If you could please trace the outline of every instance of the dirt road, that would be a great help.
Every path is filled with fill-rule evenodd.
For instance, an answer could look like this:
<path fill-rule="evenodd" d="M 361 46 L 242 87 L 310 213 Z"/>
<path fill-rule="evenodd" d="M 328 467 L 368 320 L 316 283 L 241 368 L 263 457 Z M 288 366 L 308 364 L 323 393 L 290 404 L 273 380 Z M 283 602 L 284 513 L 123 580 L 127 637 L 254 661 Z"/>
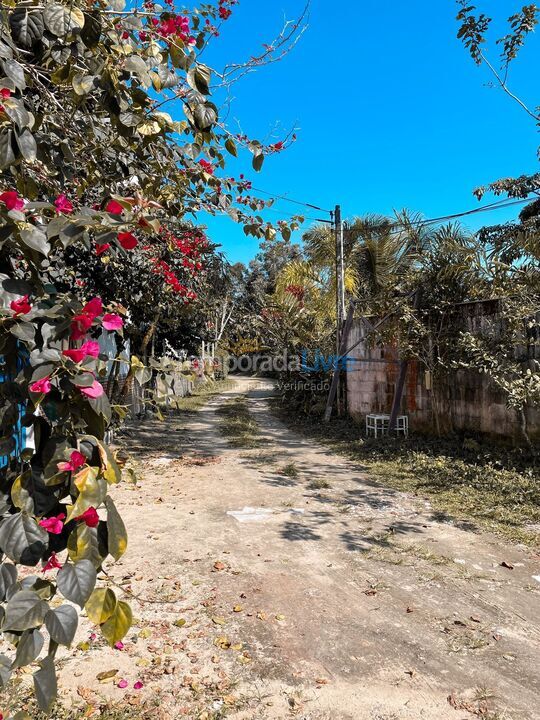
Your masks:
<path fill-rule="evenodd" d="M 115 700 L 125 696 L 134 711 L 143 698 L 158 697 L 155 718 L 287 718 L 359 720 L 498 718 L 540 718 L 540 631 L 539 627 L 540 559 L 535 552 L 455 524 L 438 522 L 426 501 L 372 484 L 360 467 L 289 431 L 269 412 L 267 398 L 272 389 L 263 382 L 241 379 L 229 396 L 244 392 L 267 445 L 254 449 L 232 448 L 221 435 L 215 410 L 228 396 L 217 398 L 191 420 L 176 417 L 167 424 L 152 422 L 126 432 L 122 440 L 137 457 L 141 478 L 137 486 L 123 486 L 115 493 L 130 533 L 129 553 L 111 571 L 118 583 L 144 601 L 132 601 L 137 621 L 122 650 L 113 652 L 90 640 L 90 649 L 65 658 L 61 678 L 62 693 L 92 699 L 97 672 L 118 669 L 114 679 L 99 686 L 99 692 Z M 118 689 L 118 677 L 128 681 L 128 689 Z M 131 688 L 137 679 L 145 686 L 137 692 Z M 88 636 L 89 626 L 82 627 L 80 640 Z"/>

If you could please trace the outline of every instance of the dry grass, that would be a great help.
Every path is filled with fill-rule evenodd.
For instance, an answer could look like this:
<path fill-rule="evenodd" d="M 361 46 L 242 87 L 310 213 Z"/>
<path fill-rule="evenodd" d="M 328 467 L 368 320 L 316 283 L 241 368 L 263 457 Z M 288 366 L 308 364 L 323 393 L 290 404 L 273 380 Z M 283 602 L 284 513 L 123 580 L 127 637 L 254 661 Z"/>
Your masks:
<path fill-rule="evenodd" d="M 475 528 L 482 527 L 518 542 L 536 545 L 540 544 L 540 536 L 535 528 L 540 522 L 540 468 L 537 458 L 531 457 L 526 450 L 500 447 L 456 437 L 441 439 L 422 438 L 366 440 L 360 437 L 360 429 L 349 421 L 337 420 L 326 427 L 317 419 L 299 415 L 295 416 L 277 409 L 280 419 L 296 431 L 315 439 L 358 462 L 370 478 L 381 485 L 429 498 L 434 510 L 434 519 L 460 522 Z"/>

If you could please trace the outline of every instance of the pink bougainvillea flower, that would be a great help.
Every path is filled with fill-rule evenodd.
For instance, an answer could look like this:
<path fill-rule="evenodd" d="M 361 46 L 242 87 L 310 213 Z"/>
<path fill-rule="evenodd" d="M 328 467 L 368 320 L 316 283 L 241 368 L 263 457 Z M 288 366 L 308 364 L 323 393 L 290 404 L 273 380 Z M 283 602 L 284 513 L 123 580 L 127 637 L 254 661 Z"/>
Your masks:
<path fill-rule="evenodd" d="M 43 574 L 44 573 L 53 569 L 58 569 L 62 568 L 62 564 L 58 560 L 55 552 L 52 553 L 49 559 L 42 569 Z"/>
<path fill-rule="evenodd" d="M 4 203 L 8 210 L 23 210 L 25 203 L 24 199 L 15 191 L 6 191 L 0 194 L 0 202 Z"/>
<path fill-rule="evenodd" d="M 124 689 L 128 687 L 128 682 L 126 679 L 122 679 L 118 682 L 117 686 L 118 688 L 123 689 Z"/>
<path fill-rule="evenodd" d="M 105 329 L 109 331 L 115 331 L 120 330 L 123 326 L 123 320 L 119 315 L 115 314 L 108 313 L 104 315 L 102 324 Z"/>
<path fill-rule="evenodd" d="M 87 387 L 79 387 L 80 392 L 87 397 L 92 399 L 96 399 L 104 395 L 104 389 L 102 385 L 95 379 L 91 386 Z"/>
<path fill-rule="evenodd" d="M 143 688 L 144 686 L 142 682 L 140 681 L 136 681 L 138 682 L 135 682 L 133 687 L 134 687 L 135 690 L 139 690 Z"/>
<path fill-rule="evenodd" d="M 210 175 L 214 175 L 214 166 L 209 162 L 207 160 L 201 159 L 200 161 L 199 159 L 199 164 L 204 171 Z"/>
<path fill-rule="evenodd" d="M 110 213 L 113 214 L 117 215 L 121 215 L 124 210 L 123 206 L 121 204 L 114 200 L 110 200 L 107 204 L 105 210 Z"/>
<path fill-rule="evenodd" d="M 98 357 L 100 350 L 99 343 L 95 341 L 87 341 L 79 348 L 71 349 L 63 351 L 62 354 L 72 360 L 76 363 L 80 363 L 86 356 Z"/>
<path fill-rule="evenodd" d="M 125 250 L 129 250 L 133 249 L 137 246 L 138 242 L 137 238 L 130 232 L 121 232 L 123 233 L 118 233 L 117 238 L 119 243 Z"/>
<path fill-rule="evenodd" d="M 42 519 L 39 523 L 39 525 L 51 534 L 57 535 L 62 533 L 63 527 L 63 520 L 65 520 L 66 516 L 65 514 L 60 514 L 56 517 Z"/>
<path fill-rule="evenodd" d="M 73 212 L 74 208 L 73 204 L 67 197 L 63 192 L 55 199 L 54 204 L 56 208 L 59 213 L 70 214 Z"/>
<path fill-rule="evenodd" d="M 103 312 L 103 305 L 101 300 L 99 297 L 95 297 L 84 306 L 81 313 L 73 317 L 71 324 L 71 338 L 74 340 L 78 340 L 83 338 L 92 325 L 95 318 Z"/>
<path fill-rule="evenodd" d="M 15 300 L 11 301 L 10 308 L 15 312 L 15 316 L 20 315 L 27 314 L 32 308 L 31 304 L 28 301 L 28 295 L 24 295 L 24 296 Z"/>
<path fill-rule="evenodd" d="M 99 515 L 94 507 L 90 507 L 81 515 L 75 518 L 76 521 L 80 521 L 84 522 L 87 526 L 92 528 L 96 527 L 99 523 Z"/>
<path fill-rule="evenodd" d="M 118 650 L 123 650 L 125 646 L 124 645 L 120 640 L 119 642 L 115 643 L 114 648 Z"/>
<path fill-rule="evenodd" d="M 101 298 L 97 297 L 93 297 L 83 308 L 82 313 L 91 317 L 94 319 L 98 316 L 103 312 L 103 304 Z"/>
<path fill-rule="evenodd" d="M 46 394 L 50 392 L 52 387 L 50 381 L 50 376 L 48 376 L 36 381 L 29 386 L 29 390 L 34 393 Z"/>
<path fill-rule="evenodd" d="M 71 337 L 73 341 L 79 340 L 86 336 L 88 331 L 92 325 L 94 320 L 91 316 L 83 314 L 79 314 L 72 318 L 71 327 Z"/>
<path fill-rule="evenodd" d="M 89 639 L 92 641 L 95 641 L 97 639 L 97 635 L 96 633 L 92 633 L 89 635 Z"/>
<path fill-rule="evenodd" d="M 86 464 L 87 461 L 84 455 L 78 451 L 73 451 L 70 456 L 70 460 L 67 462 L 61 462 L 57 464 L 58 470 L 61 472 L 75 472 L 79 468 Z"/>
<path fill-rule="evenodd" d="M 80 363 L 87 356 L 82 346 L 81 348 L 65 350 L 62 353 L 63 356 L 67 357 L 76 363 Z"/>
<path fill-rule="evenodd" d="M 95 249 L 96 255 L 99 256 L 106 252 L 110 247 L 111 247 L 109 243 L 101 244 L 97 243 Z"/>
<path fill-rule="evenodd" d="M 98 341 L 88 341 L 83 344 L 82 348 L 85 352 L 87 356 L 98 357 L 100 352 L 100 347 Z"/>

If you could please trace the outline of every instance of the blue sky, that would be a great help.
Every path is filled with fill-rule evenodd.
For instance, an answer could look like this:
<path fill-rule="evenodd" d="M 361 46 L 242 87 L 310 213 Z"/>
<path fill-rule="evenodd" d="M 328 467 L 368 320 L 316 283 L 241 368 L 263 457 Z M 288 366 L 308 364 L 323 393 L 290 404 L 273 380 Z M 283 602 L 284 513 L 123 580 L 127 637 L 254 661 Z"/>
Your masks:
<path fill-rule="evenodd" d="M 382 2 L 378 0 L 346 0 L 340 3 L 312 0 L 308 29 L 290 56 L 243 79 L 233 90 L 234 98 L 228 120 L 229 126 L 265 141 L 279 140 L 294 124 L 299 127 L 297 143 L 284 153 L 267 158 L 262 173 L 253 173 L 248 155 L 233 163 L 227 175 L 243 172 L 259 188 L 329 208 L 340 202 L 345 217 L 371 212 L 386 213 L 405 207 L 432 217 L 461 211 L 478 205 L 471 191 L 477 186 L 503 177 L 538 171 L 536 153 L 539 140 L 534 122 L 500 90 L 490 86 L 488 70 L 477 68 L 456 39 L 455 0 L 418 0 Z M 256 53 L 279 31 L 284 18 L 292 19 L 302 10 L 303 0 L 242 0 L 204 60 L 213 66 L 240 61 Z M 221 244 L 230 262 L 247 261 L 257 253 L 258 241 L 245 237 L 241 227 L 225 217 L 209 219 L 211 239 Z M 535 94 L 540 43 L 538 35 L 531 38 L 511 73 L 510 86 L 532 107 L 540 103 L 540 97 Z M 520 207 L 472 217 L 467 224 L 471 229 L 515 217 Z M 268 218 L 275 220 L 298 211 L 296 206 L 280 201 Z M 488 11 L 495 11 L 499 3 L 477 0 Z M 513 1 L 505 4 L 505 15 L 521 6 Z"/>

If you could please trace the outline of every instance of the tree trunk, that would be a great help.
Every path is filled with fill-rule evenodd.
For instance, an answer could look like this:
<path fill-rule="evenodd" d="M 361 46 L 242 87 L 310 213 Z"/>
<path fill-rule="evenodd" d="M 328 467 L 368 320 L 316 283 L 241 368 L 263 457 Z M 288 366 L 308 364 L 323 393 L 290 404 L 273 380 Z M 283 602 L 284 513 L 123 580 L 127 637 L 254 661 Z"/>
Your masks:
<path fill-rule="evenodd" d="M 154 335 L 158 325 L 160 318 L 161 313 L 159 311 L 155 316 L 143 338 L 140 349 L 140 354 L 144 357 L 144 361 L 146 364 L 147 356 L 147 349 Z"/>
<path fill-rule="evenodd" d="M 528 429 L 527 420 L 523 404 L 517 411 L 519 422 L 519 427 L 521 435 L 528 449 L 534 454 L 536 454 L 534 450 L 533 445 L 528 433 Z"/>

